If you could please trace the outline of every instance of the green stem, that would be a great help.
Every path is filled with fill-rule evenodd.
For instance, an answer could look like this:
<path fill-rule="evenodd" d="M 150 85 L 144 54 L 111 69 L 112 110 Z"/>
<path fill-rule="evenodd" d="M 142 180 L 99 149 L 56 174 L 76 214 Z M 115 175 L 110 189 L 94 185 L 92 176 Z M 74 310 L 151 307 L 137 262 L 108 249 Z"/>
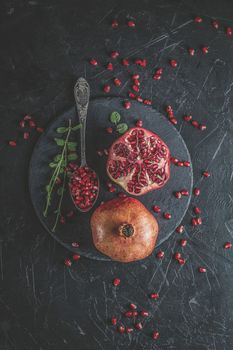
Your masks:
<path fill-rule="evenodd" d="M 61 206 L 65 190 L 66 176 L 66 171 L 64 174 L 63 180 L 62 191 L 59 201 L 56 215 L 56 219 L 54 225 L 52 229 L 52 232 L 55 232 L 58 222 L 59 219 L 61 214 Z"/>

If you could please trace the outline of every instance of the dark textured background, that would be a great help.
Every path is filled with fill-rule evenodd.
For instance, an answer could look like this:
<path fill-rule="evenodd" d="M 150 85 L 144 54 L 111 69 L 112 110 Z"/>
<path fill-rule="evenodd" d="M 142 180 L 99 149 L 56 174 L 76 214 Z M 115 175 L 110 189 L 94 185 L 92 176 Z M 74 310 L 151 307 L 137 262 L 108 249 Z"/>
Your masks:
<path fill-rule="evenodd" d="M 222 29 L 216 32 L 209 24 L 211 18 L 216 16 L 224 26 L 233 24 L 233 1 L 156 1 L 84 1 L 8 1 L 1 1 L 0 22 L 1 29 L 0 72 L 0 243 L 0 349 L 35 350 L 89 349 L 94 350 L 124 349 L 141 350 L 159 349 L 206 350 L 231 350 L 233 346 L 233 277 L 232 273 L 233 259 L 232 252 L 222 250 L 223 242 L 233 239 L 232 147 L 233 133 L 232 115 L 233 103 L 232 82 L 233 38 L 227 38 Z M 202 190 L 201 196 L 191 202 L 203 207 L 203 225 L 194 230 L 189 226 L 191 208 L 184 221 L 187 228 L 185 235 L 189 241 L 185 254 L 188 263 L 182 268 L 172 260 L 172 254 L 177 248 L 178 235 L 174 234 L 162 247 L 166 253 L 165 259 L 161 262 L 152 257 L 143 262 L 125 265 L 92 261 L 84 258 L 72 269 L 64 268 L 62 262 L 68 252 L 53 240 L 42 228 L 33 211 L 28 192 L 28 164 L 36 136 L 27 142 L 20 141 L 16 150 L 7 146 L 7 140 L 15 138 L 17 121 L 26 113 L 32 113 L 40 125 L 45 126 L 55 116 L 73 104 L 72 87 L 76 78 L 81 75 L 86 75 L 96 96 L 102 96 L 100 86 L 112 76 L 100 67 L 94 69 L 86 63 L 89 57 L 95 56 L 104 63 L 107 58 L 107 51 L 118 48 L 124 56 L 145 56 L 151 62 L 143 77 L 143 95 L 153 97 L 153 106 L 162 112 L 164 104 L 172 104 L 179 121 L 178 127 L 190 151 L 194 167 L 194 183 L 199 184 Z M 120 312 L 129 302 L 133 302 L 152 311 L 152 316 L 148 321 L 143 332 L 129 336 L 119 335 L 108 324 L 109 317 Z M 183 123 L 181 117 L 183 113 L 191 113 L 208 126 L 207 131 L 202 133 Z M 133 31 L 124 25 L 116 32 L 108 25 L 114 15 L 123 23 L 128 15 L 137 19 L 137 29 Z M 191 59 L 185 50 L 189 45 L 197 47 L 203 44 L 211 47 L 207 57 L 199 53 Z M 151 78 L 152 68 L 163 65 L 167 68 L 161 81 L 156 84 Z M 195 14 L 203 15 L 206 22 L 197 27 L 191 20 Z M 157 303 L 149 301 L 147 294 L 154 290 L 159 292 L 161 296 Z M 171 56 L 178 59 L 179 67 L 173 71 L 166 63 Z M 149 335 L 154 328 L 159 329 L 161 336 L 158 341 L 153 341 Z M 211 171 L 212 177 L 206 180 L 200 180 L 201 171 L 206 168 Z M 116 291 L 110 283 L 116 275 L 123 281 Z M 112 95 L 124 95 L 128 89 L 125 85 L 121 91 L 113 88 Z M 201 265 L 206 266 L 208 274 L 198 274 L 197 269 Z M 127 77 L 119 65 L 117 70 L 125 83 Z"/>

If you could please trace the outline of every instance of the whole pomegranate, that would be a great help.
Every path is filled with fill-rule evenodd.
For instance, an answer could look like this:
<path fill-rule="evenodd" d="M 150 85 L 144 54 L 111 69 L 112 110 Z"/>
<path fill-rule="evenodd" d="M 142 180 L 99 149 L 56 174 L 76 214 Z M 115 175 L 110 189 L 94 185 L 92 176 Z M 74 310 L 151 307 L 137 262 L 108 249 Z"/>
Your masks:
<path fill-rule="evenodd" d="M 97 250 L 117 261 L 124 262 L 129 262 L 142 259 L 150 255 L 154 248 L 158 234 L 158 225 L 157 221 L 141 202 L 134 198 L 128 197 L 123 198 L 117 198 L 104 203 L 96 209 L 91 218 L 91 225 L 93 241 Z"/>
<path fill-rule="evenodd" d="M 168 147 L 159 137 L 159 136 L 146 129 L 140 127 L 136 127 L 130 129 L 113 143 L 110 149 L 107 164 L 107 173 L 112 180 L 124 188 L 124 190 L 133 195 L 141 195 L 153 190 L 163 187 L 170 177 L 170 153 Z"/>

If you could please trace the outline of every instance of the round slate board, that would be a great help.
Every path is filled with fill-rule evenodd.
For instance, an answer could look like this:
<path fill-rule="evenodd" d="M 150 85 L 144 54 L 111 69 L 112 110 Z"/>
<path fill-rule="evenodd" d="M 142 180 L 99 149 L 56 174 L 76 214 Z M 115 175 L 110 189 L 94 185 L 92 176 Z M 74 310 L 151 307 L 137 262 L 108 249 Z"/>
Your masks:
<path fill-rule="evenodd" d="M 180 134 L 167 119 L 155 110 L 148 106 L 133 101 L 130 110 L 123 109 L 121 98 L 103 98 L 91 100 L 89 105 L 87 123 L 87 133 L 86 137 L 87 147 L 87 156 L 88 164 L 98 173 L 100 180 L 100 195 L 93 209 L 87 213 L 80 213 L 76 211 L 74 217 L 68 220 L 67 224 L 64 225 L 58 224 L 55 234 L 51 232 L 55 218 L 52 210 L 56 208 L 51 208 L 51 213 L 46 219 L 43 215 L 43 211 L 46 195 L 45 188 L 49 181 L 52 171 L 48 164 L 58 152 L 58 147 L 53 139 L 58 136 L 56 132 L 57 127 L 68 125 L 68 119 L 71 119 L 73 125 L 78 123 L 77 114 L 74 107 L 56 118 L 49 126 L 40 138 L 34 149 L 30 165 L 29 183 L 32 202 L 37 215 L 43 225 L 50 234 L 59 242 L 67 248 L 72 251 L 93 259 L 104 260 L 110 261 L 111 259 L 97 251 L 93 245 L 90 226 L 90 218 L 96 207 L 100 205 L 101 201 L 106 201 L 116 197 L 116 194 L 108 193 L 106 185 L 108 179 L 105 169 L 107 156 L 99 157 L 96 150 L 100 150 L 107 149 L 118 136 L 116 133 L 110 135 L 105 132 L 106 126 L 111 126 L 109 119 L 111 112 L 117 111 L 121 114 L 122 118 L 121 122 L 126 122 L 129 127 L 133 127 L 137 119 L 143 119 L 143 127 L 148 129 L 158 134 L 165 142 L 169 147 L 171 154 L 181 160 L 191 161 L 189 153 L 185 144 Z M 161 214 L 155 214 L 159 224 L 159 233 L 157 246 L 166 240 L 180 223 L 188 208 L 190 200 L 190 196 L 177 200 L 174 196 L 172 192 L 183 189 L 187 189 L 191 194 L 193 181 L 192 166 L 188 168 L 184 167 L 178 167 L 171 164 L 171 177 L 167 184 L 162 188 L 142 196 L 137 197 L 150 211 L 153 205 L 159 205 L 162 210 Z M 75 210 L 72 201 L 67 190 L 64 202 L 64 213 Z M 169 212 L 173 215 L 171 220 L 165 220 L 162 216 L 163 211 Z M 71 242 L 79 242 L 80 246 L 79 248 L 72 247 Z M 79 143 L 79 131 L 73 135 Z M 122 191 L 121 187 L 117 187 L 118 192 Z M 57 198 L 53 201 L 55 206 Z"/>

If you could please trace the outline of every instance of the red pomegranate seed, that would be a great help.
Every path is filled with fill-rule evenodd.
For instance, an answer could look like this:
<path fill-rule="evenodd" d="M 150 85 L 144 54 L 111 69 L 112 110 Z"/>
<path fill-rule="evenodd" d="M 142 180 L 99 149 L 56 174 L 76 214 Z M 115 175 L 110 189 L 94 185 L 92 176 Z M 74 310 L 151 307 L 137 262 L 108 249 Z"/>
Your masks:
<path fill-rule="evenodd" d="M 143 125 L 143 121 L 141 120 L 137 120 L 135 124 L 137 128 L 138 127 L 142 127 Z"/>
<path fill-rule="evenodd" d="M 153 206 L 153 208 L 152 208 L 155 213 L 160 213 L 161 212 L 161 208 L 158 206 Z"/>
<path fill-rule="evenodd" d="M 132 318 L 133 316 L 133 312 L 131 311 L 126 311 L 124 314 L 125 317 Z"/>
<path fill-rule="evenodd" d="M 197 127 L 199 127 L 199 123 L 195 120 L 192 120 L 191 122 L 192 126 L 199 128 Z"/>
<path fill-rule="evenodd" d="M 202 131 L 206 130 L 207 126 L 202 124 L 200 124 L 199 127 L 200 130 Z"/>
<path fill-rule="evenodd" d="M 188 51 L 190 56 L 194 56 L 195 52 L 195 49 L 193 48 L 189 48 Z"/>
<path fill-rule="evenodd" d="M 178 199 L 180 199 L 182 196 L 181 192 L 178 191 L 174 193 L 174 196 Z"/>
<path fill-rule="evenodd" d="M 36 127 L 36 123 L 32 120 L 29 120 L 29 127 L 31 128 L 35 128 Z"/>
<path fill-rule="evenodd" d="M 160 335 L 158 331 L 153 331 L 152 336 L 153 339 L 156 340 L 158 339 Z"/>
<path fill-rule="evenodd" d="M 154 74 L 153 77 L 154 80 L 160 80 L 161 79 L 161 75 L 159 74 Z"/>
<path fill-rule="evenodd" d="M 112 186 L 108 188 L 108 192 L 112 193 L 116 192 L 116 187 Z"/>
<path fill-rule="evenodd" d="M 122 198 L 126 198 L 127 196 L 125 193 L 121 192 L 119 192 L 118 195 L 118 197 Z"/>
<path fill-rule="evenodd" d="M 117 323 L 117 318 L 116 317 L 112 317 L 111 319 L 111 323 L 112 325 L 116 325 Z"/>
<path fill-rule="evenodd" d="M 193 210 L 195 214 L 201 214 L 201 209 L 198 207 L 194 207 Z"/>
<path fill-rule="evenodd" d="M 7 143 L 12 147 L 15 147 L 17 144 L 15 140 L 11 140 Z"/>
<path fill-rule="evenodd" d="M 180 241 L 180 245 L 183 247 L 185 247 L 187 244 L 187 240 L 185 239 L 181 239 Z"/>
<path fill-rule="evenodd" d="M 22 128 L 26 127 L 25 126 L 25 122 L 26 121 L 22 120 L 19 122 L 19 126 Z"/>
<path fill-rule="evenodd" d="M 133 99 L 137 97 L 136 96 L 133 92 L 129 92 L 128 95 L 129 97 Z"/>
<path fill-rule="evenodd" d="M 109 93 L 111 89 L 110 85 L 107 85 L 107 84 L 103 86 L 103 90 L 105 93 Z"/>
<path fill-rule="evenodd" d="M 78 248 L 79 247 L 79 243 L 77 242 L 72 242 L 71 246 L 72 244 L 72 247 Z"/>
<path fill-rule="evenodd" d="M 226 242 L 223 247 L 225 248 L 223 249 L 228 249 L 232 248 L 232 244 L 230 242 Z"/>
<path fill-rule="evenodd" d="M 173 117 L 171 119 L 170 117 L 170 122 L 175 125 L 177 124 L 177 119 Z"/>
<path fill-rule="evenodd" d="M 200 273 L 206 273 L 207 269 L 206 271 L 206 268 L 202 267 L 199 267 L 198 270 Z"/>
<path fill-rule="evenodd" d="M 165 219 L 170 220 L 172 216 L 171 215 L 170 213 L 166 212 L 163 214 L 163 216 Z"/>
<path fill-rule="evenodd" d="M 72 264 L 71 260 L 67 258 L 66 260 L 65 258 L 64 265 L 68 267 L 72 266 Z"/>
<path fill-rule="evenodd" d="M 113 64 L 109 62 L 106 67 L 107 70 L 112 71 L 113 69 Z"/>
<path fill-rule="evenodd" d="M 194 188 L 193 193 L 195 196 L 199 196 L 201 192 L 199 188 Z"/>
<path fill-rule="evenodd" d="M 184 165 L 185 164 L 181 161 L 179 161 L 175 164 L 179 167 L 183 167 Z"/>
<path fill-rule="evenodd" d="M 133 20 L 129 20 L 131 21 L 128 21 L 127 25 L 129 26 L 127 27 L 135 27 L 136 25 L 134 21 Z"/>
<path fill-rule="evenodd" d="M 134 325 L 135 327 L 135 329 L 140 330 L 144 327 L 143 326 L 141 322 L 139 322 Z"/>
<path fill-rule="evenodd" d="M 176 68 L 177 66 L 177 61 L 175 59 L 171 59 L 169 62 L 171 66 L 171 67 Z"/>
<path fill-rule="evenodd" d="M 182 258 L 180 258 L 179 260 L 178 258 L 178 262 L 180 265 L 184 265 L 186 262 L 186 260 Z"/>
<path fill-rule="evenodd" d="M 198 224 L 196 218 L 192 218 L 191 222 L 192 226 L 197 226 Z"/>
<path fill-rule="evenodd" d="M 146 67 L 147 63 L 146 59 L 136 59 L 134 62 L 135 64 L 141 66 L 142 67 Z"/>
<path fill-rule="evenodd" d="M 137 305 L 133 303 L 130 303 L 129 307 L 130 305 L 130 309 L 135 310 L 137 309 Z"/>
<path fill-rule="evenodd" d="M 201 225 L 202 224 L 202 220 L 199 216 L 198 218 L 196 218 L 197 225 Z"/>
<path fill-rule="evenodd" d="M 122 61 L 122 65 L 125 66 L 129 66 L 129 60 L 127 59 L 123 59 Z"/>
<path fill-rule="evenodd" d="M 116 59 L 119 55 L 119 52 L 117 51 L 112 51 L 111 53 L 111 57 L 112 59 Z"/>
<path fill-rule="evenodd" d="M 233 32 L 233 29 L 231 27 L 227 27 L 225 31 L 226 33 L 226 35 L 231 36 L 232 36 Z"/>
<path fill-rule="evenodd" d="M 44 132 L 44 129 L 40 127 L 37 127 L 36 130 L 37 132 L 42 133 Z"/>
<path fill-rule="evenodd" d="M 76 261 L 78 261 L 80 259 L 80 255 L 76 254 L 73 255 L 73 260 Z"/>
<path fill-rule="evenodd" d="M 133 312 L 132 310 L 132 313 L 133 317 L 137 317 L 138 316 L 138 312 L 134 310 Z"/>
<path fill-rule="evenodd" d="M 106 131 L 108 134 L 112 134 L 113 130 L 113 128 L 109 127 L 107 129 L 106 127 Z"/>
<path fill-rule="evenodd" d="M 32 119 L 32 117 L 28 115 L 25 115 L 23 119 L 26 121 L 28 121 Z"/>
<path fill-rule="evenodd" d="M 219 22 L 216 20 L 212 20 L 211 23 L 213 27 L 213 28 L 218 29 L 219 27 Z"/>
<path fill-rule="evenodd" d="M 132 88 L 135 92 L 139 92 L 139 87 L 137 85 L 133 85 Z"/>
<path fill-rule="evenodd" d="M 179 162 L 177 158 L 173 157 L 170 157 L 170 161 L 174 164 L 177 164 Z"/>
<path fill-rule="evenodd" d="M 207 171 L 205 171 L 201 174 L 205 177 L 210 177 L 210 173 Z"/>
<path fill-rule="evenodd" d="M 151 293 L 150 296 L 151 299 L 156 299 L 156 301 L 159 297 L 159 294 L 157 293 Z"/>
<path fill-rule="evenodd" d="M 190 167 L 190 165 L 191 165 L 189 161 L 184 161 L 183 164 L 185 167 Z"/>
<path fill-rule="evenodd" d="M 152 105 L 152 101 L 149 99 L 144 99 L 143 102 L 143 104 L 148 105 Z"/>
<path fill-rule="evenodd" d="M 181 189 L 181 195 L 184 196 L 189 196 L 189 192 L 187 190 L 183 189 L 182 191 Z"/>
<path fill-rule="evenodd" d="M 121 282 L 122 281 L 118 278 L 115 278 L 113 281 L 113 285 L 115 286 L 119 286 Z"/>
<path fill-rule="evenodd" d="M 165 107 L 167 108 L 165 109 L 167 113 L 173 113 L 173 110 L 171 106 L 169 105 Z"/>
<path fill-rule="evenodd" d="M 124 101 L 124 105 L 123 103 L 125 109 L 130 109 L 131 107 L 131 102 L 129 101 Z"/>
<path fill-rule="evenodd" d="M 140 314 L 142 317 L 146 317 L 149 316 L 149 312 L 144 310 L 142 310 Z"/>
<path fill-rule="evenodd" d="M 91 65 L 96 66 L 98 65 L 98 63 L 96 59 L 92 58 L 89 62 Z"/>
<path fill-rule="evenodd" d="M 183 119 L 188 122 L 192 120 L 192 116 L 190 115 L 185 115 L 184 114 Z"/>
<path fill-rule="evenodd" d="M 121 83 L 120 79 L 116 78 L 114 78 L 114 85 L 118 87 L 122 84 Z"/>
<path fill-rule="evenodd" d="M 179 225 L 176 229 L 176 232 L 181 234 L 182 233 L 184 232 L 184 226 L 183 225 Z"/>
<path fill-rule="evenodd" d="M 194 19 L 195 22 L 197 23 L 201 23 L 203 20 L 200 16 L 196 16 Z"/>
<path fill-rule="evenodd" d="M 117 331 L 118 329 L 118 332 L 122 334 L 123 333 L 125 332 L 125 327 L 123 325 L 119 325 L 121 326 L 118 326 Z"/>
<path fill-rule="evenodd" d="M 156 257 L 159 259 L 163 259 L 164 255 L 165 255 L 164 251 L 161 251 L 161 250 L 157 252 Z"/>
<path fill-rule="evenodd" d="M 174 259 L 177 260 L 181 259 L 181 253 L 177 252 L 174 254 Z"/>
<path fill-rule="evenodd" d="M 23 133 L 23 137 L 25 140 L 29 139 L 30 134 L 28 133 L 30 132 L 25 132 Z"/>
<path fill-rule="evenodd" d="M 131 80 L 137 80 L 141 77 L 140 76 L 139 74 L 133 74 L 131 78 L 133 79 Z"/>
<path fill-rule="evenodd" d="M 139 96 L 138 97 L 137 95 L 136 100 L 141 103 L 142 101 L 143 103 L 143 99 Z"/>
<path fill-rule="evenodd" d="M 117 28 L 119 25 L 118 21 L 115 19 L 111 21 L 113 22 L 111 24 L 112 28 Z"/>
<path fill-rule="evenodd" d="M 134 80 L 134 85 L 139 86 L 140 86 L 141 82 L 140 84 L 140 81 L 137 79 Z"/>
<path fill-rule="evenodd" d="M 209 50 L 210 49 L 206 46 L 202 47 L 201 46 L 201 50 L 203 54 L 208 54 Z"/>
<path fill-rule="evenodd" d="M 134 329 L 131 327 L 126 327 L 126 333 L 128 333 L 128 334 L 133 332 Z"/>

